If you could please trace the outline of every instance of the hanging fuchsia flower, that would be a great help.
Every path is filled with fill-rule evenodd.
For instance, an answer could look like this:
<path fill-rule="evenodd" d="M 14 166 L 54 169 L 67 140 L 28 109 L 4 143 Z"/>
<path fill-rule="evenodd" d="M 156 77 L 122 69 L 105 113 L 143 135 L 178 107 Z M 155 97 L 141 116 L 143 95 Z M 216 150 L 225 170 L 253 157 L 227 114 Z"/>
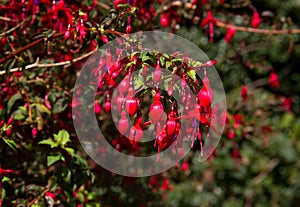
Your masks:
<path fill-rule="evenodd" d="M 275 88 L 279 86 L 279 81 L 278 76 L 276 72 L 273 71 L 270 73 L 269 82 L 270 87 L 274 89 Z"/>
<path fill-rule="evenodd" d="M 53 27 L 58 27 L 58 31 L 62 31 L 64 27 L 65 27 L 69 24 L 72 24 L 72 17 L 73 19 L 72 11 L 73 13 L 72 9 L 68 8 L 65 7 L 65 5 L 64 0 L 60 0 L 58 4 L 56 6 L 54 1 L 54 3 L 51 10 L 50 9 L 47 13 L 41 20 L 42 23 L 47 22 L 52 22 L 53 20 L 56 21 L 56 25 Z"/>
<path fill-rule="evenodd" d="M 241 97 L 242 97 L 243 103 L 246 103 L 248 98 L 248 89 L 246 85 L 243 85 L 243 86 L 240 93 Z"/>
<path fill-rule="evenodd" d="M 284 97 L 280 106 L 280 107 L 282 110 L 291 112 L 292 110 L 292 105 L 293 99 L 291 98 Z"/>
<path fill-rule="evenodd" d="M 236 30 L 232 25 L 229 29 L 228 27 L 225 37 L 225 40 L 228 44 L 234 36 L 236 32 Z"/>
<path fill-rule="evenodd" d="M 255 28 L 256 28 L 260 25 L 261 21 L 261 20 L 257 11 L 255 11 L 253 15 L 253 17 L 251 23 L 252 27 Z"/>
<path fill-rule="evenodd" d="M 203 27 L 207 25 L 209 26 L 209 30 L 210 42 L 213 42 L 214 32 L 214 25 L 216 25 L 216 21 L 217 22 L 215 18 L 213 18 L 212 13 L 211 11 L 207 11 L 207 17 L 204 18 L 201 23 L 200 26 Z"/>

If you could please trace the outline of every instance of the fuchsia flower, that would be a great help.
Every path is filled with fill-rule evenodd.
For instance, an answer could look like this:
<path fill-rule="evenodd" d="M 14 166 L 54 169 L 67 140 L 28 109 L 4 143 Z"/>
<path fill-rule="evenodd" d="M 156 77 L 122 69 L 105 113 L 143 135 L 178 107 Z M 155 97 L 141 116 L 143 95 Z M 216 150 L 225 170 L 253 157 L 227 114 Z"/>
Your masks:
<path fill-rule="evenodd" d="M 251 24 L 253 28 L 256 28 L 260 25 L 261 21 L 261 20 L 257 11 L 256 10 L 253 14 L 253 18 L 252 19 Z"/>
<path fill-rule="evenodd" d="M 233 127 L 237 129 L 243 124 L 243 116 L 239 114 L 234 114 L 233 119 L 234 119 L 234 123 Z"/>
<path fill-rule="evenodd" d="M 185 171 L 184 172 L 188 170 L 189 169 L 189 165 L 188 161 L 185 161 L 182 165 L 181 169 L 183 170 L 181 171 Z"/>
<path fill-rule="evenodd" d="M 228 27 L 225 37 L 225 40 L 228 44 L 234 36 L 236 32 L 236 30 L 232 25 L 229 29 Z"/>
<path fill-rule="evenodd" d="M 274 89 L 275 88 L 279 86 L 279 81 L 277 73 L 274 71 L 273 70 L 270 74 L 269 79 L 269 83 L 270 87 Z"/>
<path fill-rule="evenodd" d="M 163 190 L 171 190 L 171 186 L 169 184 L 169 179 L 167 178 L 165 178 L 162 183 L 161 188 Z"/>
<path fill-rule="evenodd" d="M 248 89 L 246 85 L 243 85 L 242 90 L 241 88 L 240 96 L 241 94 L 243 104 L 245 104 L 247 102 L 248 96 Z"/>
<path fill-rule="evenodd" d="M 209 26 L 209 30 L 210 42 L 213 42 L 214 32 L 214 24 L 215 26 L 217 21 L 214 17 L 213 19 L 212 13 L 211 11 L 207 11 L 207 15 L 202 21 L 200 25 L 202 27 L 203 27 L 207 25 Z"/>
<path fill-rule="evenodd" d="M 72 24 L 72 17 L 73 19 L 72 11 L 73 13 L 72 9 L 68 8 L 65 7 L 65 5 L 64 0 L 60 0 L 58 4 L 58 5 L 53 4 L 52 9 L 48 11 L 46 15 L 41 19 L 41 22 L 50 22 L 54 20 L 56 21 L 56 23 L 58 26 L 59 31 L 63 31 L 62 30 L 63 27 L 69 25 L 67 24 Z"/>
<path fill-rule="evenodd" d="M 291 105 L 293 101 L 293 100 L 292 98 L 288 98 L 284 97 L 280 106 L 281 109 L 285 111 L 291 112 L 292 110 L 292 105 Z"/>
<path fill-rule="evenodd" d="M 32 130 L 32 136 L 35 137 L 37 136 L 38 131 L 36 127 L 35 126 Z"/>

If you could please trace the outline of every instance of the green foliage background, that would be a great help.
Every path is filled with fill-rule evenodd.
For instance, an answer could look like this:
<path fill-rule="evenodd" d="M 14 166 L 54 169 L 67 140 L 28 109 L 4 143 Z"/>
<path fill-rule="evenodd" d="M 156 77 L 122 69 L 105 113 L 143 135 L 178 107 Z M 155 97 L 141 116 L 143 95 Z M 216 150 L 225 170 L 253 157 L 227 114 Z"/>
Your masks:
<path fill-rule="evenodd" d="M 75 73 L 80 70 L 81 64 L 74 64 L 71 68 L 56 67 L 25 70 L 20 78 L 4 75 L 0 77 L 1 89 L 10 83 L 15 95 L 6 100 L 4 91 L 1 101 L 0 119 L 8 119 L 10 115 L 15 114 L 14 130 L 12 138 L 15 142 L 17 154 L 4 142 L 0 139 L 0 167 L 16 170 L 21 174 L 7 176 L 2 179 L 4 206 L 26 206 L 36 198 L 36 206 L 46 206 L 49 201 L 57 206 L 74 206 L 80 204 L 84 206 L 149 206 L 200 207 L 213 206 L 236 207 L 300 206 L 300 100 L 299 96 L 300 88 L 300 34 L 271 35 L 259 34 L 237 31 L 234 37 L 228 45 L 224 40 L 226 29 L 215 27 L 214 42 L 210 44 L 206 29 L 188 20 L 183 20 L 175 34 L 187 39 L 199 46 L 210 58 L 218 61 L 216 67 L 223 82 L 227 97 L 228 117 L 227 126 L 213 157 L 204 163 L 198 162 L 199 151 L 191 152 L 182 162 L 189 163 L 189 168 L 183 172 L 180 162 L 179 169 L 171 169 L 157 176 L 158 186 L 148 185 L 151 177 L 141 178 L 132 178 L 122 177 L 111 173 L 93 163 L 83 151 L 74 132 L 72 121 L 69 116 L 71 97 L 70 92 L 76 79 Z M 298 28 L 300 20 L 300 0 L 281 0 L 253 0 L 252 3 L 260 13 L 268 11 L 273 15 L 264 17 L 260 29 L 270 29 L 271 25 L 280 28 Z M 216 1 L 210 1 L 214 17 L 227 20 L 243 27 L 253 13 L 249 8 L 227 9 L 217 5 Z M 140 23 L 132 18 L 133 31 L 152 28 L 170 32 L 171 28 L 161 28 L 157 17 L 152 22 Z M 267 84 L 271 67 L 279 75 L 280 86 L 273 89 Z M 7 70 L 17 64 L 21 66 L 31 63 L 26 54 L 22 54 L 24 62 L 8 61 L 0 66 L 1 70 Z M 51 49 L 55 54 L 59 51 L 63 55 L 70 49 L 67 44 L 54 41 Z M 19 33 L 20 42 L 24 45 L 31 42 L 34 35 L 30 33 L 33 28 L 28 28 L 28 36 Z M 240 91 L 243 85 L 248 85 L 249 97 L 247 103 L 243 106 Z M 293 98 L 291 111 L 283 110 L 281 106 L 284 96 Z M 240 127 L 234 127 L 234 114 L 239 114 L 245 117 Z M 51 111 L 43 105 L 46 92 L 50 92 L 48 99 L 53 107 Z M 64 193 L 57 193 L 55 200 L 51 200 L 45 192 L 55 192 L 59 189 Z M 55 62 L 55 58 L 50 55 L 41 59 L 41 63 Z M 100 10 L 90 14 L 91 17 L 104 15 L 109 12 Z M 37 138 L 32 138 L 31 131 L 32 127 L 37 127 L 39 131 Z M 3 51 L 11 51 L 10 47 L 6 45 L 2 48 L 1 59 L 7 55 Z M 26 102 L 32 106 L 32 117 L 29 117 L 29 112 L 25 107 Z M 95 38 L 92 34 L 84 44 L 83 48 L 87 47 L 91 40 Z M 235 135 L 234 139 L 228 139 L 229 130 L 234 130 Z M 168 179 L 170 189 L 163 188 L 162 183 Z M 114 29 L 123 32 L 124 28 L 120 25 L 113 25 Z M 236 149 L 240 156 L 236 159 L 232 154 Z M 272 131 L 265 131 L 266 126 L 270 127 Z M 224 1 L 234 4 L 240 1 Z M 111 40 L 114 35 L 106 34 Z M 90 0 L 82 3 L 91 4 Z M 37 47 L 33 54 L 41 48 Z M 105 4 L 112 5 L 112 1 Z M 113 17 L 108 15 L 108 19 Z"/>

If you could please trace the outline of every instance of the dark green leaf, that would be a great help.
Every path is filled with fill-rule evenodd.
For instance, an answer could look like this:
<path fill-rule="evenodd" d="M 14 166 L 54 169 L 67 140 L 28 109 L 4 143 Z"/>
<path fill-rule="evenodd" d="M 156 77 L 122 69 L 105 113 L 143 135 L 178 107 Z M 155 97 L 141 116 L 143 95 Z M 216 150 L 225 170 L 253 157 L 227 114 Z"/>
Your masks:
<path fill-rule="evenodd" d="M 17 100 L 22 99 L 22 95 L 18 93 L 17 93 L 12 96 L 11 97 L 8 102 L 7 105 L 7 113 L 11 113 L 10 112 L 13 106 Z"/>

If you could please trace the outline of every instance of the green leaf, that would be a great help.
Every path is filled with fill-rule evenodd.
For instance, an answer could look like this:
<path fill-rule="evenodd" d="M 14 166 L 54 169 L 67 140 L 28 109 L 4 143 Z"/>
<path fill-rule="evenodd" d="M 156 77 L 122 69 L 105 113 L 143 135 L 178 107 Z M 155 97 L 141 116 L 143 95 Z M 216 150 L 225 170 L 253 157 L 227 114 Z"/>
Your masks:
<path fill-rule="evenodd" d="M 72 156 L 74 156 L 75 150 L 72 148 L 63 148 Z"/>
<path fill-rule="evenodd" d="M 31 207 L 42 207 L 40 205 L 36 204 L 32 204 Z"/>
<path fill-rule="evenodd" d="M 22 99 L 22 95 L 18 93 L 16 94 L 15 94 L 12 96 L 11 97 L 8 102 L 7 105 L 7 113 L 11 113 L 10 112 L 13 106 L 17 100 Z"/>
<path fill-rule="evenodd" d="M 5 138 L 3 139 L 8 146 L 16 152 L 17 152 L 17 148 L 16 144 L 14 140 L 10 138 Z"/>
<path fill-rule="evenodd" d="M 58 142 L 63 146 L 65 146 L 67 142 L 70 142 L 70 137 L 69 133 L 65 130 L 60 130 L 58 134 Z"/>
<path fill-rule="evenodd" d="M 54 104 L 53 109 L 53 113 L 56 114 L 63 112 L 63 111 L 67 108 L 68 104 L 67 100 L 63 98 L 61 98 L 57 100 Z"/>
<path fill-rule="evenodd" d="M 172 59 L 171 62 L 183 62 L 183 59 L 181 58 L 174 58 L 176 59 Z"/>
<path fill-rule="evenodd" d="M 11 180 L 9 177 L 4 176 L 2 179 L 2 183 L 5 182 L 7 182 Z"/>
<path fill-rule="evenodd" d="M 65 160 L 63 156 L 59 153 L 55 155 L 48 155 L 47 158 L 47 165 L 48 167 L 57 162 L 61 160 L 65 161 L 63 160 Z"/>
<path fill-rule="evenodd" d="M 166 61 L 166 69 L 169 69 L 172 63 L 170 62 L 172 61 Z"/>
<path fill-rule="evenodd" d="M 57 145 L 59 144 L 55 142 L 51 139 L 46 139 L 48 140 L 43 140 L 38 143 L 39 144 L 43 144 L 52 146 L 50 147 L 52 148 L 59 146 Z"/>
<path fill-rule="evenodd" d="M 162 66 L 166 65 L 165 64 L 165 58 L 162 56 L 160 56 L 161 67 Z"/>
<path fill-rule="evenodd" d="M 42 113 L 44 113 L 51 114 L 50 110 L 44 105 L 43 104 L 35 103 L 33 104 L 32 105 L 32 106 L 36 106 L 38 111 Z"/>
<path fill-rule="evenodd" d="M 196 79 L 196 72 L 193 70 L 189 70 L 187 73 L 193 80 L 194 82 Z"/>

